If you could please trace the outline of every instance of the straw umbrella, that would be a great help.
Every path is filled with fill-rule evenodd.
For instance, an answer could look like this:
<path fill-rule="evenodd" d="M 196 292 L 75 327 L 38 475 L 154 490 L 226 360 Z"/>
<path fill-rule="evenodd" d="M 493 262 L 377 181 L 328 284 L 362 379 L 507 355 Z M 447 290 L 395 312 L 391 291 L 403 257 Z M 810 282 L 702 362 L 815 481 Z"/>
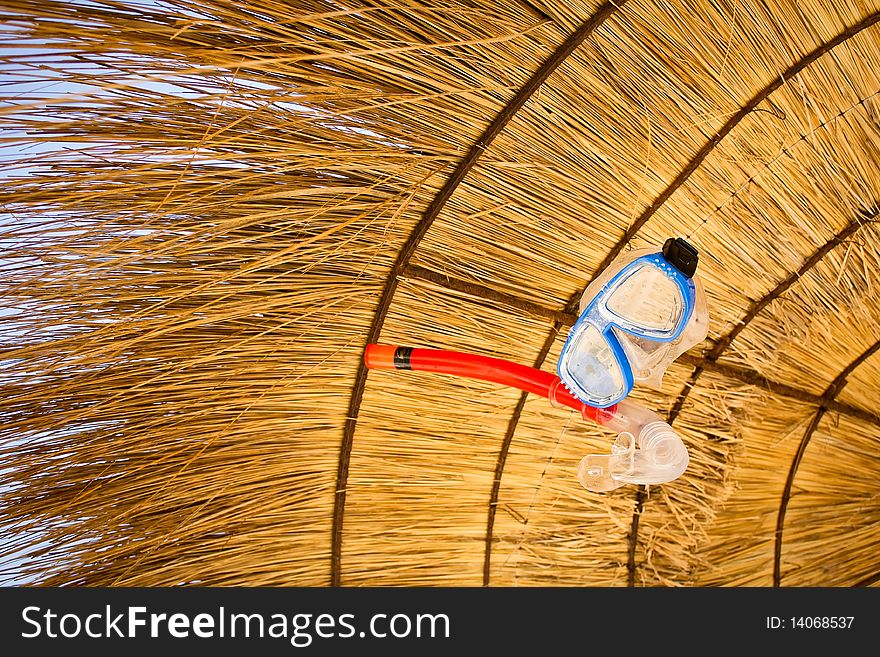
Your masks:
<path fill-rule="evenodd" d="M 2 342 L 0 560 L 6 582 L 54 585 L 316 585 L 852 586 L 878 583 L 877 417 L 880 257 L 880 2 L 679 2 L 484 2 L 206 0 L 64 2 L 7 0 L 3 12 Z M 495 385 L 430 374 L 369 372 L 361 362 L 364 344 L 377 341 L 478 352 L 552 370 L 584 288 L 620 252 L 661 243 L 674 234 L 698 246 L 710 310 L 710 336 L 671 366 L 659 391 L 638 385 L 632 397 L 665 416 L 684 435 L 692 460 L 684 476 L 668 484 L 591 494 L 573 476 L 580 456 L 609 448 L 610 435 L 541 400 Z"/>

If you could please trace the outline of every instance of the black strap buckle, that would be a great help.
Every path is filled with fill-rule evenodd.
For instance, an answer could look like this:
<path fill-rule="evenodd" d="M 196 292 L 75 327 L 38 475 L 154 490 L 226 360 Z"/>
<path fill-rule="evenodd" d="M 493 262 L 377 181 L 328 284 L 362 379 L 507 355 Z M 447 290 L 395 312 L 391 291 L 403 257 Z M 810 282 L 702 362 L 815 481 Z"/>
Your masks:
<path fill-rule="evenodd" d="M 662 251 L 665 260 L 688 278 L 692 278 L 696 271 L 698 263 L 698 252 L 696 248 L 682 238 L 668 238 L 663 246 Z"/>

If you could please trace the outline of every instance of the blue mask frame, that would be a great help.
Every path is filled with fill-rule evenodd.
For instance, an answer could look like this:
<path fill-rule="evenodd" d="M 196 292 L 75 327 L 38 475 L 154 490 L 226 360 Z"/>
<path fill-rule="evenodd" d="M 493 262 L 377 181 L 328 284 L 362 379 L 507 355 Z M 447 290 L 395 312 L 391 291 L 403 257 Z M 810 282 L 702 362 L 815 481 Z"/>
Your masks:
<path fill-rule="evenodd" d="M 560 354 L 556 373 L 569 390 L 584 403 L 600 408 L 612 406 L 626 397 L 634 386 L 633 371 L 622 345 L 614 332 L 615 328 L 638 338 L 659 342 L 670 342 L 678 338 L 691 318 L 695 304 L 696 291 L 694 282 L 666 260 L 661 252 L 642 256 L 625 265 L 593 298 L 581 314 L 570 332 Z M 620 317 L 606 305 L 612 295 L 629 277 L 644 266 L 655 266 L 675 283 L 680 294 L 683 307 L 680 318 L 671 330 L 660 330 L 649 327 L 640 327 L 631 320 Z M 569 367 L 578 351 L 573 348 L 576 342 L 589 326 L 595 327 L 609 347 L 623 379 L 622 393 L 600 396 L 586 388 L 589 382 L 580 382 L 577 374 Z"/>

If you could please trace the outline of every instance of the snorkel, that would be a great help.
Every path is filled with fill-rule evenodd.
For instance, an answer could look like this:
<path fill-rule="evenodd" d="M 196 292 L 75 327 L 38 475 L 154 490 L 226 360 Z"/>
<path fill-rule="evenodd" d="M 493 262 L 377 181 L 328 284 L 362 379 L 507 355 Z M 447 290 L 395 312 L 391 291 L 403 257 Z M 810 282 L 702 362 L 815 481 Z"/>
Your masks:
<path fill-rule="evenodd" d="M 630 401 L 622 401 L 610 407 L 599 408 L 585 404 L 565 389 L 559 377 L 549 372 L 505 360 L 462 352 L 373 344 L 366 347 L 365 360 L 367 368 L 385 370 L 413 370 L 447 374 L 506 385 L 547 398 L 553 403 L 576 410 L 585 418 L 619 433 L 611 454 L 585 456 L 579 465 L 577 478 L 586 489 L 596 492 L 610 491 L 627 483 L 657 484 L 673 480 L 682 474 L 688 465 L 688 453 L 682 441 L 670 426 L 655 413 Z"/>
<path fill-rule="evenodd" d="M 671 361 L 705 337 L 708 321 L 702 287 L 694 277 L 697 261 L 696 250 L 681 239 L 667 240 L 662 253 L 634 252 L 616 260 L 583 294 L 580 315 L 570 332 L 557 364 L 557 374 L 497 358 L 461 352 L 368 343 L 364 357 L 367 369 L 390 370 L 413 370 L 447 374 L 501 384 L 548 398 L 552 404 L 577 410 L 583 417 L 619 434 L 609 454 L 591 454 L 582 458 L 576 476 L 585 489 L 595 492 L 606 492 L 627 484 L 660 484 L 674 480 L 686 470 L 690 458 L 681 437 L 657 413 L 625 399 L 636 380 L 657 384 Z"/>

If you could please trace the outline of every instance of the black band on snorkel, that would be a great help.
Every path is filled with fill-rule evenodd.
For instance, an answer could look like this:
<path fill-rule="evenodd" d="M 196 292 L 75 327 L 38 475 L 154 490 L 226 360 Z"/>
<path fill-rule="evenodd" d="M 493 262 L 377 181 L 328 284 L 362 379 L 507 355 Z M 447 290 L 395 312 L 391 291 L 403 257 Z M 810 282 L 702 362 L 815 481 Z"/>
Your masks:
<path fill-rule="evenodd" d="M 678 270 L 688 278 L 692 278 L 696 271 L 698 263 L 698 250 L 682 238 L 668 238 L 664 244 L 662 249 L 662 253 L 667 262 Z"/>
<path fill-rule="evenodd" d="M 413 349 L 412 347 L 406 347 L 400 346 L 395 350 L 394 357 L 394 364 L 397 369 L 410 370 L 412 369 L 411 364 L 411 357 Z"/>

